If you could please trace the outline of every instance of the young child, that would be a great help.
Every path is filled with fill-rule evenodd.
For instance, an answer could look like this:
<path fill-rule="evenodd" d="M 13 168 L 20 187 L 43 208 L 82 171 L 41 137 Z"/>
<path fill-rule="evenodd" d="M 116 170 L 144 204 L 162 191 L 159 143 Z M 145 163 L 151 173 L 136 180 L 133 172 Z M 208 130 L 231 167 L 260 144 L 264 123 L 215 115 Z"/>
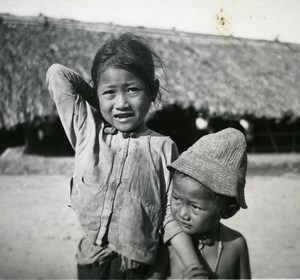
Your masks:
<path fill-rule="evenodd" d="M 173 180 L 173 190 L 171 202 L 171 209 L 172 213 L 184 232 L 192 236 L 195 246 L 206 261 L 206 266 L 211 278 L 249 279 L 251 276 L 247 244 L 242 234 L 222 224 L 219 220 L 232 217 L 240 208 L 247 208 L 244 196 L 244 192 L 247 163 L 246 144 L 244 135 L 236 129 L 229 128 L 216 133 L 204 136 L 169 166 L 174 173 Z M 184 270 L 178 258 L 173 253 L 171 247 L 171 275 L 169 279 L 180 278 L 183 272 L 183 278 L 198 277 L 198 269 L 192 266 Z"/>
<path fill-rule="evenodd" d="M 177 148 L 171 139 L 146 128 L 145 119 L 151 105 L 159 96 L 159 82 L 155 77 L 155 63 L 163 64 L 159 58 L 140 37 L 126 33 L 105 43 L 96 53 L 91 70 L 93 88 L 88 85 L 76 72 L 64 66 L 57 64 L 52 65 L 47 72 L 47 82 L 50 93 L 55 103 L 66 134 L 75 151 L 75 168 L 71 182 L 71 206 L 75 210 L 85 235 L 79 243 L 77 255 L 79 278 L 117 279 L 127 279 L 162 278 L 169 260 L 160 237 L 163 228 L 165 242 L 170 240 L 186 267 L 196 263 L 201 266 L 190 237 L 183 232 L 166 207 L 167 197 L 171 187 L 171 176 L 167 166 L 178 157 Z"/>

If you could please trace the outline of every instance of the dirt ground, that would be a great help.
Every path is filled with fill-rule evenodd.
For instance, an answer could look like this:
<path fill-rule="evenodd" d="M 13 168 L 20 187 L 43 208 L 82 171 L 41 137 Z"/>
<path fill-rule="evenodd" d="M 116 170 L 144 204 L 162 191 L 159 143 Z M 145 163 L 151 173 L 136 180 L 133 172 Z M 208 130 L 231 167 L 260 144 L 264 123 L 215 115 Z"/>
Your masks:
<path fill-rule="evenodd" d="M 69 178 L 72 172 L 73 163 L 72 158 L 51 158 L 36 156 L 24 156 L 19 149 L 14 149 L 3 154 L 0 159 L 0 245 L 1 249 L 0 260 L 0 279 L 64 279 L 76 278 L 76 264 L 75 259 L 76 247 L 80 237 L 80 229 L 73 211 L 67 207 L 69 197 Z M 249 156 L 249 172 L 246 189 L 246 199 L 249 209 L 238 212 L 236 216 L 224 223 L 242 232 L 248 241 L 253 278 L 300 278 L 300 269 L 299 265 L 300 255 L 300 175 L 299 171 L 300 155 L 292 155 L 264 156 Z"/>

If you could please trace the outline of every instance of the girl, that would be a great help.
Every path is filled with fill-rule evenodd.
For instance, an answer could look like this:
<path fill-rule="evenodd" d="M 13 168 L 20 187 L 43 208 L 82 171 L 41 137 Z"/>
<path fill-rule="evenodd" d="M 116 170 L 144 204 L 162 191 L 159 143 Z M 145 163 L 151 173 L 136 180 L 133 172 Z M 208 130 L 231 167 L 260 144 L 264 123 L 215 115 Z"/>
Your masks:
<path fill-rule="evenodd" d="M 85 236 L 79 242 L 77 257 L 79 278 L 94 278 L 106 279 L 117 278 L 128 279 L 163 278 L 168 258 L 161 240 L 161 232 L 164 231 L 164 241 L 170 240 L 178 254 L 185 257 L 182 261 L 185 266 L 200 264 L 189 237 L 182 231 L 166 207 L 168 194 L 171 186 L 171 176 L 166 166 L 178 157 L 176 146 L 171 139 L 148 129 L 145 124 L 145 118 L 152 104 L 159 96 L 159 82 L 155 77 L 155 61 L 164 66 L 158 56 L 138 37 L 131 34 L 124 34 L 105 43 L 96 53 L 91 70 L 93 89 L 78 74 L 69 68 L 56 64 L 52 65 L 47 72 L 47 82 L 50 93 L 57 107 L 58 113 L 70 142 L 75 150 L 75 168 L 71 182 L 71 205 L 77 215 Z"/>

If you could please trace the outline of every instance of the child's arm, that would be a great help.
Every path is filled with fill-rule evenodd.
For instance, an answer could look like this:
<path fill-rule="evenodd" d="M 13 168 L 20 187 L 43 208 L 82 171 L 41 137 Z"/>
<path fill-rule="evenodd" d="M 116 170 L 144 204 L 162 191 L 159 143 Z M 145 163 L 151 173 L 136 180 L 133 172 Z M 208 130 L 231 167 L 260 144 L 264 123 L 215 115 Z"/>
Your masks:
<path fill-rule="evenodd" d="M 93 90 L 86 81 L 85 82 L 79 74 L 71 69 L 59 64 L 53 64 L 48 70 L 46 76 L 46 80 L 50 94 L 56 105 L 58 113 L 66 133 L 71 144 L 74 149 L 78 141 L 77 131 L 82 128 L 81 124 L 84 123 L 87 114 L 86 111 L 86 105 L 84 100 L 92 104 L 91 105 L 97 109 L 97 103 L 93 94 Z"/>
<path fill-rule="evenodd" d="M 172 188 L 172 176 L 169 170 L 165 167 L 165 172 L 166 182 L 168 182 L 168 186 L 166 212 L 164 219 L 163 225 L 164 229 L 164 242 L 170 242 L 186 270 L 192 268 L 193 275 L 195 271 L 195 277 L 208 278 L 205 277 L 206 271 L 204 268 L 202 256 L 198 255 L 194 247 L 191 237 L 182 231 L 180 227 L 173 217 L 170 206 L 171 202 Z M 166 146 L 164 149 L 163 154 L 168 155 L 166 160 L 168 164 L 177 159 L 178 153 L 176 145 L 173 143 L 172 147 Z"/>
<path fill-rule="evenodd" d="M 191 237 L 183 232 L 180 232 L 171 239 L 170 241 L 175 251 L 180 259 L 182 263 L 185 268 L 182 275 L 183 279 L 191 279 L 195 278 L 208 279 L 208 271 L 204 267 L 203 263 L 203 259 L 201 255 L 196 253 Z"/>
<path fill-rule="evenodd" d="M 249 256 L 248 248 L 247 243 L 244 237 L 242 235 L 240 239 L 239 237 L 240 256 L 240 260 L 238 272 L 239 272 L 239 276 L 238 274 L 237 277 L 239 279 L 251 279 L 251 272 Z"/>
<path fill-rule="evenodd" d="M 174 219 L 171 213 L 169 202 L 167 206 L 166 215 L 164 221 L 164 232 L 165 230 L 164 239 L 165 242 L 169 241 L 174 249 L 174 250 L 178 256 L 184 267 L 183 275 L 183 279 L 190 279 L 195 278 L 208 279 L 208 273 L 203 264 L 204 261 L 201 255 L 197 253 L 195 248 L 191 237 L 182 231 L 180 227 Z M 170 201 L 170 198 L 167 199 Z"/>
<path fill-rule="evenodd" d="M 75 71 L 65 66 L 56 63 L 51 65 L 47 72 L 46 77 L 46 81 L 48 85 L 56 78 L 61 78 L 64 83 L 64 89 L 66 94 L 74 95 L 79 94 L 86 102 L 92 103 L 91 105 L 95 107 L 100 105 L 98 103 L 94 104 L 95 100 L 95 95 L 91 86 Z"/>

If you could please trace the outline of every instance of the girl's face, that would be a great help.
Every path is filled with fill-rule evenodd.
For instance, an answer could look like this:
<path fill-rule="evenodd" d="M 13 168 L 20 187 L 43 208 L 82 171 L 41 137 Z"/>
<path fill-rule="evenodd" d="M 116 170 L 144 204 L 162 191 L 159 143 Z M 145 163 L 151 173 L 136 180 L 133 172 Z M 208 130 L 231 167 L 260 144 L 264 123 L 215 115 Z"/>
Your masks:
<path fill-rule="evenodd" d="M 150 108 L 151 102 L 145 82 L 141 79 L 130 72 L 125 70 L 112 67 L 108 67 L 107 69 L 101 72 L 97 89 L 97 93 L 99 100 L 101 114 L 108 123 L 117 129 L 122 132 L 127 132 L 135 130 L 140 132 L 146 130 L 145 122 L 145 118 Z"/>
<path fill-rule="evenodd" d="M 175 173 L 173 181 L 173 190 L 171 202 L 171 211 L 174 217 L 177 221 L 184 232 L 191 235 L 196 234 L 205 233 L 217 227 L 222 216 L 220 207 L 215 203 L 206 187 L 199 183 L 186 177 L 182 177 L 176 174 Z"/>

